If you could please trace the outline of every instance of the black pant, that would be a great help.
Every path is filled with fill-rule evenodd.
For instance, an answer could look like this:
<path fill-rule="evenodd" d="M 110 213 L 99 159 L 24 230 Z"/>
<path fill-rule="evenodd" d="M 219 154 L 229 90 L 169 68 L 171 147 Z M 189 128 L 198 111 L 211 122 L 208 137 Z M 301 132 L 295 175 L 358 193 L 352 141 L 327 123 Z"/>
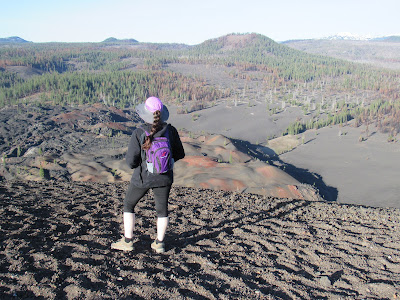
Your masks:
<path fill-rule="evenodd" d="M 153 190 L 156 210 L 158 217 L 168 217 L 168 201 L 171 185 L 167 186 L 151 188 Z M 124 201 L 124 212 L 133 213 L 136 205 L 141 198 L 147 193 L 150 188 L 144 188 L 140 188 L 135 186 L 131 183 L 126 194 Z"/>

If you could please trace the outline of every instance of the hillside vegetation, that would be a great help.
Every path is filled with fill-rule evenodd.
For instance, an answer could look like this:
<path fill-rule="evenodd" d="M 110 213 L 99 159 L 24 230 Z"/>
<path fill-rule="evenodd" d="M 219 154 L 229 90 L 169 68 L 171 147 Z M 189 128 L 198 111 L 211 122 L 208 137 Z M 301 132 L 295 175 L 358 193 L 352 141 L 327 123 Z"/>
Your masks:
<path fill-rule="evenodd" d="M 296 134 L 307 128 L 317 128 L 331 124 L 342 123 L 355 118 L 358 124 L 376 122 L 385 130 L 395 136 L 399 130 L 399 88 L 400 76 L 399 72 L 374 68 L 324 56 L 308 54 L 288 47 L 259 34 L 231 34 L 193 46 L 169 44 L 148 44 L 107 39 L 104 43 L 62 44 L 55 43 L 45 44 L 15 44 L 0 48 L 0 107 L 33 102 L 46 102 L 65 105 L 100 102 L 125 108 L 132 107 L 150 95 L 156 95 L 182 106 L 183 113 L 211 106 L 220 100 L 243 101 L 257 100 L 265 102 L 271 115 L 278 113 L 288 106 L 297 106 L 303 109 L 305 117 L 294 122 L 287 132 Z M 168 70 L 171 64 L 189 65 L 193 66 L 206 65 L 210 73 L 215 68 L 224 68 L 231 79 L 243 80 L 245 87 L 241 88 L 208 80 L 208 74 L 182 74 Z M 23 67 L 44 72 L 43 75 L 24 78 L 16 74 L 15 67 Z M 189 108 L 185 107 L 185 102 L 190 103 Z"/>

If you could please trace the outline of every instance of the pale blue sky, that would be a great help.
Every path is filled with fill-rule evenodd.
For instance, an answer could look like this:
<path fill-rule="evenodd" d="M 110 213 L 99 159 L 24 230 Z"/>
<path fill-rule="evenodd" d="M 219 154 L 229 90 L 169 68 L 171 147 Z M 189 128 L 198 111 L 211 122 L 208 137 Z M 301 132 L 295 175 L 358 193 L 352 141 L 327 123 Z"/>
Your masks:
<path fill-rule="evenodd" d="M 0 0 L 0 37 L 18 36 L 32 42 L 99 42 L 109 37 L 124 38 L 133 38 L 141 42 L 182 43 L 191 45 L 198 44 L 208 39 L 219 37 L 231 33 L 257 32 L 278 41 L 293 39 L 316 38 L 332 35 L 341 32 L 350 32 L 354 34 L 379 36 L 396 34 L 400 36 L 400 0 L 271 0 L 220 0 L 108 0 Z"/>

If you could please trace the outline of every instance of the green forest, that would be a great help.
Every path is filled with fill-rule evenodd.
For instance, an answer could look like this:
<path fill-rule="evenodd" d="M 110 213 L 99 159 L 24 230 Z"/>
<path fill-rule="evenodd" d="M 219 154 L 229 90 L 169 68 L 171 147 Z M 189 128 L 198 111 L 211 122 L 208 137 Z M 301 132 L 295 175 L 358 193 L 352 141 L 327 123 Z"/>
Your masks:
<path fill-rule="evenodd" d="M 209 102 L 224 96 L 221 92 L 199 80 L 192 79 L 170 71 L 157 70 L 159 71 L 141 71 L 137 72 L 127 71 L 113 71 L 97 73 L 83 72 L 47 73 L 41 76 L 36 76 L 24 81 L 12 74 L 2 72 L 0 99 L 0 107 L 19 103 L 28 104 L 29 96 L 40 93 L 40 101 L 49 102 L 55 105 L 73 105 L 92 104 L 101 101 L 108 105 L 116 106 L 122 109 L 134 106 L 150 95 L 157 95 L 162 98 L 180 103 L 197 99 L 202 102 Z"/>
<path fill-rule="evenodd" d="M 59 43 L 8 45 L 0 47 L 0 107 L 37 102 L 44 102 L 56 105 L 70 105 L 89 104 L 100 102 L 123 109 L 133 107 L 150 95 L 157 95 L 169 102 L 176 104 L 191 102 L 191 108 L 183 112 L 188 112 L 210 106 L 217 100 L 233 98 L 237 93 L 235 87 L 223 88 L 210 85 L 206 80 L 197 76 L 187 76 L 168 70 L 168 64 L 208 65 L 211 73 L 214 66 L 228 67 L 231 78 L 242 78 L 249 81 L 257 81 L 264 93 L 273 90 L 286 91 L 282 97 L 287 100 L 296 98 L 294 94 L 320 90 L 329 95 L 353 95 L 364 91 L 375 95 L 375 100 L 362 105 L 347 102 L 320 118 L 313 118 L 308 121 L 297 121 L 288 128 L 286 133 L 296 134 L 308 129 L 343 123 L 355 118 L 357 124 L 366 124 L 374 122 L 384 131 L 396 135 L 400 130 L 400 73 L 316 55 L 307 54 L 277 43 L 267 37 L 257 34 L 232 34 L 193 46 L 166 44 L 93 43 L 63 44 Z M 42 74 L 25 78 L 14 71 L 11 67 L 24 67 L 39 70 Z M 316 103 L 317 106 L 323 107 L 323 103 Z M 295 102 L 305 102 L 299 98 Z"/>

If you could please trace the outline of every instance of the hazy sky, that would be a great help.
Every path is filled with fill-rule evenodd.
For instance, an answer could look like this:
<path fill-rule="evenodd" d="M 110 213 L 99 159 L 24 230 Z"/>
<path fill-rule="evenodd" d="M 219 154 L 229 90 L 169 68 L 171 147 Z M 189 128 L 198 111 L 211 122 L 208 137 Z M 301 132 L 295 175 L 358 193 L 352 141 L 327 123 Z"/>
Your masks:
<path fill-rule="evenodd" d="M 208 39 L 219 37 L 231 33 L 244 33 L 253 32 L 262 34 L 278 41 L 293 39 L 314 38 L 324 37 L 342 32 L 350 32 L 354 34 L 379 36 L 396 34 L 400 36 L 400 0 L 250 0 L 110 0 L 0 0 L 0 37 L 18 36 L 24 39 L 35 42 L 100 42 L 109 37 L 124 38 L 133 38 L 141 42 L 163 42 L 183 43 L 191 45 L 198 44 Z"/>

